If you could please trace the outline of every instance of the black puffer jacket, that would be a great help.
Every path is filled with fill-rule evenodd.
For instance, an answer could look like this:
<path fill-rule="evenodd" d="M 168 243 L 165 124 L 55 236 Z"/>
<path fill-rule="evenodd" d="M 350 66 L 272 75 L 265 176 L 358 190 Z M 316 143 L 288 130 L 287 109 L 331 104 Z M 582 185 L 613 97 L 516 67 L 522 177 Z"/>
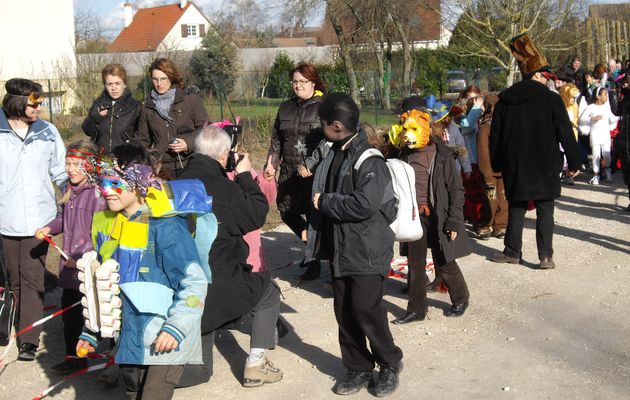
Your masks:
<path fill-rule="evenodd" d="M 338 187 L 334 193 L 324 193 L 329 169 L 336 152 L 341 150 L 333 147 L 316 170 L 313 186 L 313 193 L 323 193 L 320 198 L 319 207 L 321 214 L 332 222 L 334 250 L 332 262 L 334 276 L 339 277 L 355 275 L 379 275 L 386 276 L 389 270 L 393 253 L 394 233 L 389 226 L 396 216 L 396 202 L 389 172 L 384 159 L 380 157 L 368 157 L 361 165 L 358 171 L 354 171 L 354 165 L 362 153 L 369 148 L 365 132 L 361 129 L 357 136 L 349 142 L 339 173 Z M 312 221 L 314 229 L 320 231 L 316 237 L 309 236 L 309 245 L 315 245 L 320 239 L 322 226 L 316 212 Z"/>
<path fill-rule="evenodd" d="M 94 102 L 90 109 L 87 117 L 82 124 L 82 130 L 87 134 L 100 150 L 101 146 L 107 155 L 115 147 L 133 139 L 137 130 L 137 124 L 141 103 L 133 98 L 130 90 L 126 88 L 124 94 L 114 103 L 105 90 Z M 107 113 L 104 117 L 98 112 L 102 109 L 107 109 Z"/>
<path fill-rule="evenodd" d="M 159 149 L 163 156 L 162 167 L 169 171 L 172 177 L 177 176 L 176 171 L 181 171 L 180 158 L 184 168 L 193 151 L 194 142 L 196 135 L 195 131 L 203 127 L 208 119 L 208 114 L 200 97 L 177 86 L 174 100 L 169 111 L 169 115 L 175 121 L 169 122 L 160 116 L 151 97 L 147 98 L 141 110 L 138 125 L 138 139 L 145 147 Z M 183 139 L 188 147 L 188 152 L 176 153 L 170 150 L 168 146 L 174 138 Z"/>
<path fill-rule="evenodd" d="M 260 228 L 264 223 L 269 207 L 265 196 L 261 191 L 249 172 L 239 173 L 233 183 L 228 179 L 223 169 L 218 162 L 205 155 L 194 154 L 190 160 L 188 167 L 177 179 L 198 179 L 203 182 L 207 192 L 212 198 L 213 211 L 218 221 L 218 231 L 209 254 L 209 262 L 212 274 L 212 283 L 209 285 L 202 320 L 202 333 L 208 333 L 240 317 L 251 310 L 257 303 L 271 281 L 269 273 L 251 273 L 251 266 L 246 263 L 250 248 L 243 239 L 244 234 Z"/>
<path fill-rule="evenodd" d="M 282 161 L 279 182 L 283 182 L 296 172 L 298 165 L 304 164 L 304 159 L 312 153 L 323 138 L 323 134 L 318 112 L 323 97 L 316 95 L 307 100 L 299 101 L 296 96 L 282 103 L 279 108 L 274 125 L 271 138 L 271 143 L 268 155 L 272 157 L 272 163 L 276 166 Z"/>

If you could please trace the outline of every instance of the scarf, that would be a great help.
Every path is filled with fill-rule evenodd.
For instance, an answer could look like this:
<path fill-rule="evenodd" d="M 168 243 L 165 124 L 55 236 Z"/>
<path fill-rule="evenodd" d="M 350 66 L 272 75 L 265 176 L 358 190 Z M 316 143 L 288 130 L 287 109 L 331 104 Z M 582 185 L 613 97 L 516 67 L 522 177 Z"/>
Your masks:
<path fill-rule="evenodd" d="M 173 122 L 175 120 L 169 116 L 169 111 L 172 104 L 173 104 L 176 91 L 176 88 L 172 88 L 163 94 L 158 94 L 154 89 L 150 93 L 151 97 L 153 100 L 157 110 L 160 116 L 164 119 L 169 122 Z"/>

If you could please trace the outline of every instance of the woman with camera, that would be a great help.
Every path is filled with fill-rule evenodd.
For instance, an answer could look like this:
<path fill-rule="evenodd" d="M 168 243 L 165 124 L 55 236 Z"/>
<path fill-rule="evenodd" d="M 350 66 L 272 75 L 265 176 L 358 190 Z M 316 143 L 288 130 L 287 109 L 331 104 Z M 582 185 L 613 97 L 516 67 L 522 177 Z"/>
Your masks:
<path fill-rule="evenodd" d="M 141 144 L 148 148 L 157 148 L 162 154 L 162 169 L 168 172 L 171 178 L 178 176 L 186 166 L 192 153 L 195 136 L 195 131 L 203 127 L 208 119 L 208 115 L 201 98 L 191 91 L 184 88 L 182 76 L 171 61 L 165 58 L 159 58 L 154 60 L 149 69 L 153 87 L 140 112 L 138 127 L 138 138 Z"/>
<path fill-rule="evenodd" d="M 104 89 L 101 95 L 95 100 L 90 109 L 88 116 L 81 125 L 85 134 L 89 136 L 99 149 L 103 149 L 107 155 L 114 147 L 133 139 L 137 128 L 137 124 L 141 103 L 133 98 L 131 92 L 127 87 L 127 79 L 126 72 L 123 66 L 119 64 L 107 64 L 101 72 Z"/>

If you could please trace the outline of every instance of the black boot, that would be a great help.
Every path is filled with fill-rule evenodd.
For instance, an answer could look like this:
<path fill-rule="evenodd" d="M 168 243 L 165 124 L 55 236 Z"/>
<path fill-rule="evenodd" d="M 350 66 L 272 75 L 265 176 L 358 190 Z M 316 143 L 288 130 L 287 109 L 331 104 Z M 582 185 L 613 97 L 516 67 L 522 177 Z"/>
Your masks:
<path fill-rule="evenodd" d="M 305 273 L 301 275 L 301 280 L 306 281 L 314 280 L 320 277 L 321 269 L 321 265 L 319 261 L 320 260 L 313 260 L 311 261 L 310 261 L 307 269 Z"/>
<path fill-rule="evenodd" d="M 354 394 L 360 391 L 361 389 L 366 388 L 373 382 L 372 371 L 357 371 L 349 370 L 343 380 L 332 390 L 339 395 L 347 395 Z"/>

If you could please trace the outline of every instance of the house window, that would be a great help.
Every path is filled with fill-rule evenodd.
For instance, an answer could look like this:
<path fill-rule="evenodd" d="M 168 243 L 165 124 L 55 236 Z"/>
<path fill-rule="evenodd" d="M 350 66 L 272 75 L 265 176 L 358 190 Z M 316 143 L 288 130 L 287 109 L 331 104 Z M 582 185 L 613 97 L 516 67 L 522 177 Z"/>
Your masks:
<path fill-rule="evenodd" d="M 187 37 L 198 37 L 199 35 L 199 30 L 198 25 L 193 25 L 189 24 L 188 26 L 187 24 Z"/>

